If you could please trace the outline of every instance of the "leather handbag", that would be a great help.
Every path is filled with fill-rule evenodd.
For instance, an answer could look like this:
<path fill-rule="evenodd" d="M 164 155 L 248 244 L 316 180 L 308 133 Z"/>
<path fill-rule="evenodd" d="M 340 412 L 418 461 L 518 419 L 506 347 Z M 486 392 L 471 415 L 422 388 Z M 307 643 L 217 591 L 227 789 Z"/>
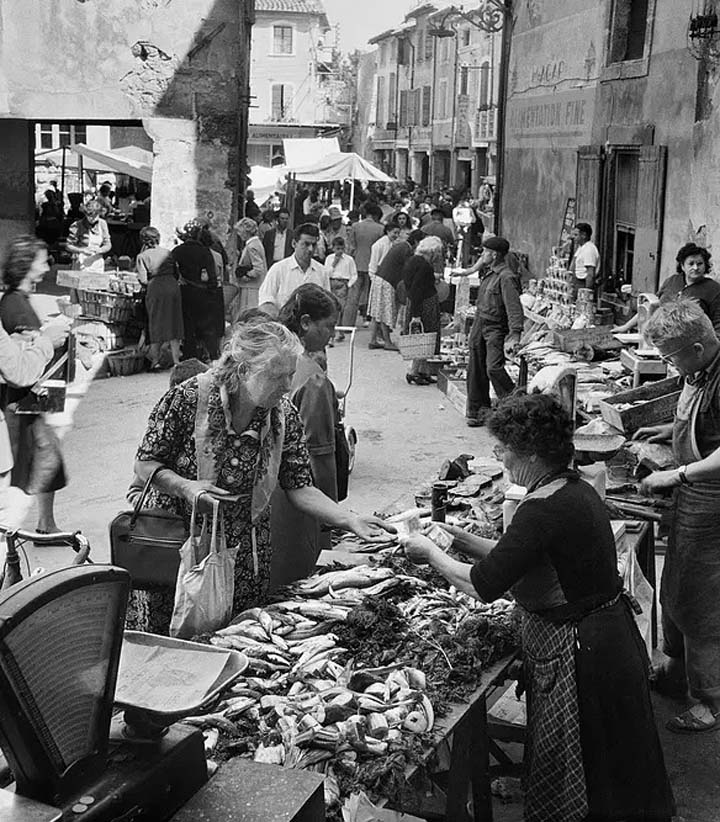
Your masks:
<path fill-rule="evenodd" d="M 161 586 L 174 588 L 180 563 L 179 550 L 188 538 L 189 530 L 183 517 L 159 508 L 144 508 L 144 503 L 155 476 L 162 466 L 155 469 L 147 480 L 133 510 L 120 512 L 110 523 L 111 564 L 127 569 L 131 576 L 133 588 L 141 590 Z"/>

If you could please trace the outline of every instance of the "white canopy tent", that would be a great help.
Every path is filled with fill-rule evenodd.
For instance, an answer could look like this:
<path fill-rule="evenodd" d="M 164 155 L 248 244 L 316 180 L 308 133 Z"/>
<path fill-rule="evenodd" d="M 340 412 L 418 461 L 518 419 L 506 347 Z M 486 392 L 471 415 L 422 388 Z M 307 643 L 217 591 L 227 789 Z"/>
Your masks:
<path fill-rule="evenodd" d="M 350 210 L 354 204 L 354 190 L 355 180 L 382 182 L 394 182 L 393 178 L 386 174 L 356 153 L 350 152 L 337 152 L 323 157 L 311 165 L 298 168 L 288 167 L 287 171 L 294 174 L 296 180 L 303 182 L 323 182 L 351 180 L 351 191 Z"/>
<path fill-rule="evenodd" d="M 152 154 L 148 151 L 132 146 L 124 147 L 120 149 L 110 150 L 91 148 L 84 144 L 69 145 L 70 150 L 85 158 L 89 159 L 96 168 L 107 171 L 112 171 L 130 176 L 148 183 L 152 183 Z"/>

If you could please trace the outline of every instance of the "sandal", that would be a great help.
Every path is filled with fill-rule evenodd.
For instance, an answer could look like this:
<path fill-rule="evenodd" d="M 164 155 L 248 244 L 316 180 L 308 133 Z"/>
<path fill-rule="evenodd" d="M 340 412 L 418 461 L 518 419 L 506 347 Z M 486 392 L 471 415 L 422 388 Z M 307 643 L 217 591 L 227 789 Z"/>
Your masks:
<path fill-rule="evenodd" d="M 660 666 L 651 673 L 649 680 L 651 690 L 663 696 L 675 699 L 680 699 L 686 696 L 687 692 L 687 683 L 685 679 L 669 673 L 665 666 Z"/>
<path fill-rule="evenodd" d="M 692 708 L 666 722 L 666 728 L 672 732 L 682 734 L 688 734 L 708 732 L 720 729 L 720 714 L 714 714 L 712 723 L 704 722 L 692 713 Z"/>

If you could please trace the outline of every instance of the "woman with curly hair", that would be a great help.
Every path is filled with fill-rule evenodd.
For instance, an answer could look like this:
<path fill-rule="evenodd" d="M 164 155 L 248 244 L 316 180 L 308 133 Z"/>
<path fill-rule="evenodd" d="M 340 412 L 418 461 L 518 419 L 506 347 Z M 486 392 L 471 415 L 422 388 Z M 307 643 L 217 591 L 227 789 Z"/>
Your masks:
<path fill-rule="evenodd" d="M 68 231 L 66 249 L 73 254 L 73 267 L 81 271 L 104 272 L 104 255 L 112 250 L 112 246 L 108 224 L 103 218 L 105 207 L 98 199 L 92 199 L 79 208 L 85 214 L 82 218 L 72 223 Z"/>
<path fill-rule="evenodd" d="M 6 417 L 14 461 L 10 483 L 31 495 L 36 495 L 38 500 L 38 520 L 36 530 L 40 533 L 53 533 L 61 530 L 56 524 L 54 514 L 54 493 L 66 486 L 66 476 L 59 440 L 41 414 L 17 413 L 19 403 L 29 395 L 31 389 L 8 386 L 6 396 Z M 46 243 L 28 235 L 16 237 L 9 245 L 2 269 L 2 278 L 5 292 L 0 302 L 0 320 L 5 331 L 9 334 L 39 331 L 42 324 L 30 302 L 29 296 L 48 271 L 48 256 Z"/>
<path fill-rule="evenodd" d="M 711 254 L 707 249 L 691 242 L 682 246 L 676 256 L 676 272 L 664 281 L 657 295 L 661 304 L 665 304 L 682 296 L 697 301 L 712 323 L 716 333 L 720 334 L 720 283 L 711 276 L 712 267 Z M 615 332 L 625 332 L 637 327 L 638 317 L 636 313 L 627 323 L 614 329 Z"/>
<path fill-rule="evenodd" d="M 608 514 L 599 495 L 569 467 L 573 455 L 572 422 L 560 401 L 550 395 L 515 395 L 504 398 L 486 422 L 490 432 L 498 441 L 495 451 L 511 481 L 528 489 L 508 529 L 497 542 L 469 535 L 460 528 L 445 526 L 454 538 L 453 546 L 476 560 L 473 565 L 453 559 L 423 535 L 405 539 L 405 552 L 413 562 L 428 563 L 459 589 L 489 603 L 511 590 L 521 614 L 525 681 L 528 697 L 525 818 L 541 822 L 598 820 L 671 820 L 674 803 L 655 724 L 648 683 L 649 659 L 634 618 L 630 599 L 623 592 L 617 569 L 616 549 Z"/>

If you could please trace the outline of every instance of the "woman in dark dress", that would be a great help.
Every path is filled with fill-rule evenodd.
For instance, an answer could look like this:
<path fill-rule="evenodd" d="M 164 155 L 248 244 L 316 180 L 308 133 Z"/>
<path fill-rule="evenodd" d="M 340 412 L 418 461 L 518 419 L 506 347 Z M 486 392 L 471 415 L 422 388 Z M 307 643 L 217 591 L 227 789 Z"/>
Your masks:
<path fill-rule="evenodd" d="M 437 237 L 430 236 L 420 240 L 414 253 L 406 262 L 403 269 L 403 278 L 407 299 L 404 329 L 405 335 L 411 332 L 411 324 L 415 330 L 421 323 L 424 333 L 436 332 L 435 354 L 440 352 L 440 307 L 436 284 L 436 271 L 442 270 L 443 252 L 442 241 Z M 410 371 L 405 375 L 408 384 L 427 385 L 434 381 L 430 375 L 430 370 L 426 359 L 413 359 Z"/>
<path fill-rule="evenodd" d="M 496 542 L 468 535 L 459 528 L 448 527 L 456 548 L 477 559 L 473 565 L 455 560 L 422 535 L 406 539 L 405 553 L 415 562 L 429 563 L 459 589 L 490 602 L 511 589 L 523 617 L 522 643 L 528 703 L 527 778 L 524 819 L 534 822 L 670 822 L 674 804 L 653 715 L 648 681 L 649 659 L 634 618 L 629 598 L 623 593 L 617 571 L 616 549 L 607 511 L 595 490 L 567 467 L 573 455 L 571 419 L 559 401 L 549 395 L 514 395 L 503 400 L 487 422 L 490 433 L 500 441 L 495 451 L 511 481 L 528 489 L 506 533 Z"/>
<path fill-rule="evenodd" d="M 172 356 L 173 365 L 179 364 L 181 356 L 181 343 L 184 334 L 180 287 L 178 283 L 177 267 L 170 251 L 160 247 L 160 233 L 155 227 L 147 226 L 140 231 L 142 249 L 136 260 L 136 269 L 140 282 L 146 286 L 145 302 L 148 320 L 148 333 L 150 348 L 151 369 L 158 370 L 162 367 L 160 360 L 162 344 L 169 343 Z"/>
<path fill-rule="evenodd" d="M 16 414 L 19 402 L 30 393 L 30 388 L 16 388 L 8 386 L 6 416 L 14 460 L 11 478 L 12 485 L 20 488 L 28 494 L 38 496 L 38 521 L 36 529 L 39 533 L 52 533 L 60 531 L 54 519 L 54 493 L 66 486 L 66 476 L 59 441 L 53 430 L 46 423 L 42 414 Z M 0 321 L 8 334 L 38 331 L 41 327 L 41 322 L 30 302 L 29 295 L 49 270 L 47 247 L 43 241 L 31 236 L 18 236 L 10 243 L 2 270 L 2 279 L 6 290 L 0 302 Z"/>

